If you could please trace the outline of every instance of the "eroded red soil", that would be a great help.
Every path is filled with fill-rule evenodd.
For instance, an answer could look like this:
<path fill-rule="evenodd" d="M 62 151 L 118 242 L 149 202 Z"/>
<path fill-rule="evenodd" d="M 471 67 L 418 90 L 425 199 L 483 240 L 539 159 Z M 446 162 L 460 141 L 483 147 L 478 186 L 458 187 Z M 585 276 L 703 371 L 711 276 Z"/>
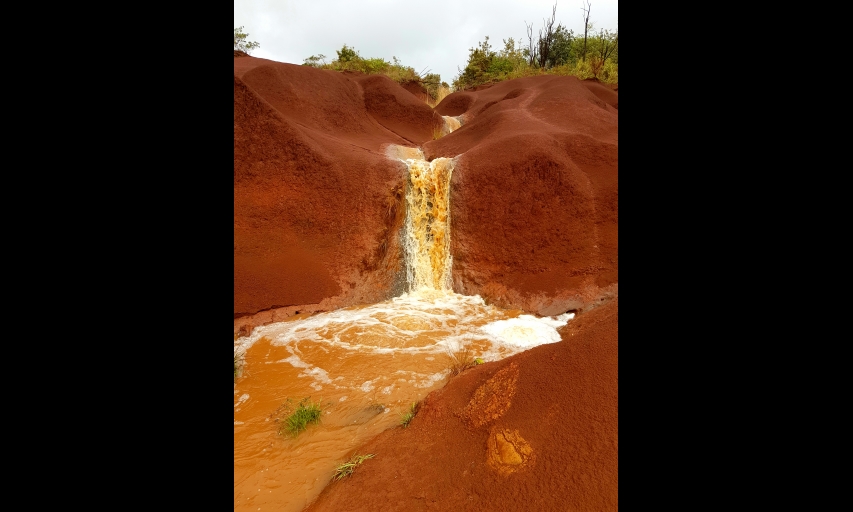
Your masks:
<path fill-rule="evenodd" d="M 458 156 L 451 181 L 451 251 L 453 255 L 454 292 L 479 295 L 499 305 L 548 316 L 583 307 L 602 296 L 615 296 L 618 279 L 618 93 L 605 84 L 568 77 L 540 76 L 510 80 L 480 90 L 452 93 L 433 111 L 412 92 L 383 76 L 336 72 L 243 56 L 235 59 L 235 332 L 304 312 L 329 310 L 353 304 L 377 302 L 403 292 L 403 264 L 399 233 L 405 216 L 403 197 L 408 173 L 405 163 L 387 158 L 384 149 L 390 144 L 422 148 L 428 159 Z M 432 140 L 441 116 L 458 116 L 464 124 L 451 134 Z"/>
<path fill-rule="evenodd" d="M 235 55 L 235 331 L 249 332 L 255 326 L 302 313 L 380 301 L 406 291 L 400 231 L 405 215 L 406 164 L 386 157 L 387 144 L 422 148 L 427 158 L 456 157 L 450 190 L 453 290 L 467 295 L 478 294 L 500 306 L 551 316 L 576 308 L 581 313 L 561 330 L 562 341 L 470 369 L 427 397 L 409 428 L 386 430 L 357 451 L 376 454 L 347 479 L 327 486 L 310 511 L 475 510 L 542 510 L 615 511 L 618 507 L 617 355 L 618 351 L 618 89 L 595 81 L 548 76 L 522 78 L 450 95 L 433 111 L 416 94 L 383 77 L 323 70 Z M 461 128 L 433 141 L 441 116 L 460 116 Z"/>
<path fill-rule="evenodd" d="M 478 91 L 453 93 L 435 108 L 441 115 L 460 116 L 463 126 L 446 137 L 423 144 L 427 158 L 459 156 L 451 182 L 452 244 L 454 291 L 466 294 L 477 294 L 505 307 L 517 307 L 545 316 L 581 308 L 599 296 L 615 294 L 618 264 L 618 95 L 602 84 L 573 77 L 539 76 L 505 81 Z"/>
<path fill-rule="evenodd" d="M 279 317 L 286 317 L 298 310 L 328 310 L 352 304 L 377 302 L 400 293 L 402 263 L 398 232 L 403 219 L 404 189 L 408 173 L 406 164 L 386 158 L 382 147 L 391 143 L 415 147 L 431 136 L 433 124 L 442 119 L 432 109 L 384 76 L 340 73 L 249 57 L 235 58 L 235 137 L 235 237 L 234 306 L 235 318 L 280 308 Z M 276 319 L 274 312 L 246 321 L 249 327 Z"/>
<path fill-rule="evenodd" d="M 481 511 L 614 511 L 618 509 L 618 297 L 578 316 L 561 330 L 562 342 L 539 346 L 515 356 L 469 369 L 451 380 L 444 388 L 430 393 L 407 428 L 393 428 L 382 433 L 357 450 L 357 454 L 376 454 L 346 479 L 328 485 L 308 512 L 454 510 Z"/>

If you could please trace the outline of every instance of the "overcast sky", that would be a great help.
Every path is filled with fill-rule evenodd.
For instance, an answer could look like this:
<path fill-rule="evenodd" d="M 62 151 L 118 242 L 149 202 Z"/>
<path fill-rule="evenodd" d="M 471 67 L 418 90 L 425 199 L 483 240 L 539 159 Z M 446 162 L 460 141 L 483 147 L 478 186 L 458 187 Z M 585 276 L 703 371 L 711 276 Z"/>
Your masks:
<path fill-rule="evenodd" d="M 345 44 L 356 49 L 363 58 L 382 58 L 390 62 L 395 55 L 403 65 L 414 67 L 417 72 L 425 70 L 440 74 L 443 81 L 450 83 L 467 62 L 469 50 L 488 36 L 493 50 L 498 52 L 503 46 L 502 40 L 511 37 L 526 43 L 526 23 L 533 24 L 535 38 L 546 17 L 550 18 L 555 0 L 439 0 L 423 1 L 401 0 L 234 0 L 234 29 L 243 25 L 248 41 L 258 42 L 261 46 L 251 52 L 251 56 L 301 65 L 310 55 L 324 54 L 328 63 L 336 58 L 336 52 Z M 618 0 L 588 0 L 591 6 L 590 19 L 596 29 L 617 30 Z M 583 0 L 557 0 L 556 22 L 583 36 Z"/>

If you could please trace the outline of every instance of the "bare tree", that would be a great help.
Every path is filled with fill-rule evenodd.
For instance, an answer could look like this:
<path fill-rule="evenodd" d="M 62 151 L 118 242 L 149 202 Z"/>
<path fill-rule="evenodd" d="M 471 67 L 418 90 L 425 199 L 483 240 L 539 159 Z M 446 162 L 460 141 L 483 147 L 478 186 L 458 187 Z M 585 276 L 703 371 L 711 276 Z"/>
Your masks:
<path fill-rule="evenodd" d="M 598 54 L 602 61 L 603 61 L 612 56 L 614 52 L 618 49 L 618 30 L 612 34 L 607 30 L 601 29 L 599 35 L 600 45 L 598 50 Z"/>
<path fill-rule="evenodd" d="M 553 52 L 555 40 L 556 32 L 562 28 L 562 25 L 554 26 L 556 19 L 556 11 L 557 3 L 555 2 L 552 11 L 552 15 L 550 19 L 547 18 L 543 19 L 543 28 L 539 30 L 537 42 L 533 42 L 533 25 L 525 23 L 527 29 L 528 43 L 528 48 L 526 49 L 528 60 L 528 64 L 532 67 L 536 66 L 542 68 L 547 66 Z"/>
<path fill-rule="evenodd" d="M 532 22 L 529 26 L 525 23 L 527 29 L 528 41 L 529 39 L 528 48 L 528 63 L 532 68 L 536 61 L 537 53 L 537 49 L 532 39 L 533 27 Z"/>
<path fill-rule="evenodd" d="M 584 41 L 582 57 L 582 60 L 585 60 L 587 49 L 587 34 L 589 27 L 589 15 L 591 8 L 591 4 L 585 0 L 586 8 L 581 7 L 585 14 L 585 18 Z"/>
<path fill-rule="evenodd" d="M 556 12 L 556 1 L 552 10 L 552 17 L 549 19 L 543 19 L 543 29 L 540 29 L 538 43 L 538 52 L 539 68 L 545 68 L 553 45 L 554 37 L 554 27 Z"/>

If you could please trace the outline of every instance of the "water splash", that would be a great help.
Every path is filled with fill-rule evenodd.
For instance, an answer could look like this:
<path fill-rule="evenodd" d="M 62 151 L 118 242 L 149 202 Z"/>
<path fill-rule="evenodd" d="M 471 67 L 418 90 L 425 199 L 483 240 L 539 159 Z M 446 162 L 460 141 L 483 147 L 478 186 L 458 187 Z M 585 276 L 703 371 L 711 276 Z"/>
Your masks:
<path fill-rule="evenodd" d="M 421 159 L 404 159 L 409 168 L 410 176 L 406 199 L 408 204 L 405 228 L 405 256 L 407 265 L 407 280 L 410 292 L 418 292 L 422 290 L 450 291 L 452 287 L 451 280 L 452 258 L 450 254 L 450 219 L 449 186 L 453 168 L 452 160 L 448 158 L 437 158 L 431 162 Z"/>

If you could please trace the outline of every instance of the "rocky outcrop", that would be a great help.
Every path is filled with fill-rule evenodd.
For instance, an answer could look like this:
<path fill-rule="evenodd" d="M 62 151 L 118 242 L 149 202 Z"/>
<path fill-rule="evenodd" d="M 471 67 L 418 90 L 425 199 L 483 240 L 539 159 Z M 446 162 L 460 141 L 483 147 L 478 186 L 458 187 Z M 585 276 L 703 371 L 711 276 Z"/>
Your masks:
<path fill-rule="evenodd" d="M 340 73 L 249 57 L 234 59 L 234 316 L 245 319 L 244 332 L 254 324 L 288 316 L 296 311 L 330 309 L 360 303 L 373 303 L 401 293 L 404 273 L 399 231 L 405 216 L 404 194 L 408 171 L 404 163 L 387 158 L 384 149 L 389 143 L 415 147 L 429 138 L 439 115 L 387 77 Z M 252 320 L 260 312 L 270 312 Z"/>
<path fill-rule="evenodd" d="M 450 193 L 453 290 L 461 294 L 478 294 L 495 304 L 549 316 L 586 308 L 618 293 L 618 92 L 601 83 L 556 76 L 526 77 L 449 95 L 434 110 L 386 76 L 336 72 L 248 57 L 235 58 L 235 180 L 234 184 L 235 318 L 245 319 L 244 332 L 254 324 L 283 319 L 297 311 L 317 311 L 382 300 L 403 292 L 404 264 L 399 232 L 405 217 L 406 164 L 387 157 L 387 146 L 422 147 L 427 159 L 455 157 Z M 435 140 L 437 127 L 444 126 L 441 116 L 457 116 L 462 127 Z"/>
<path fill-rule="evenodd" d="M 480 90 L 459 92 L 449 95 L 435 108 L 439 114 L 461 118 L 462 127 L 445 137 L 423 144 L 426 158 L 457 157 L 451 181 L 451 249 L 455 292 L 479 295 L 501 306 L 516 307 L 546 316 L 586 307 L 617 292 L 618 271 L 618 94 L 601 84 L 572 77 L 538 76 L 505 81 Z"/>

